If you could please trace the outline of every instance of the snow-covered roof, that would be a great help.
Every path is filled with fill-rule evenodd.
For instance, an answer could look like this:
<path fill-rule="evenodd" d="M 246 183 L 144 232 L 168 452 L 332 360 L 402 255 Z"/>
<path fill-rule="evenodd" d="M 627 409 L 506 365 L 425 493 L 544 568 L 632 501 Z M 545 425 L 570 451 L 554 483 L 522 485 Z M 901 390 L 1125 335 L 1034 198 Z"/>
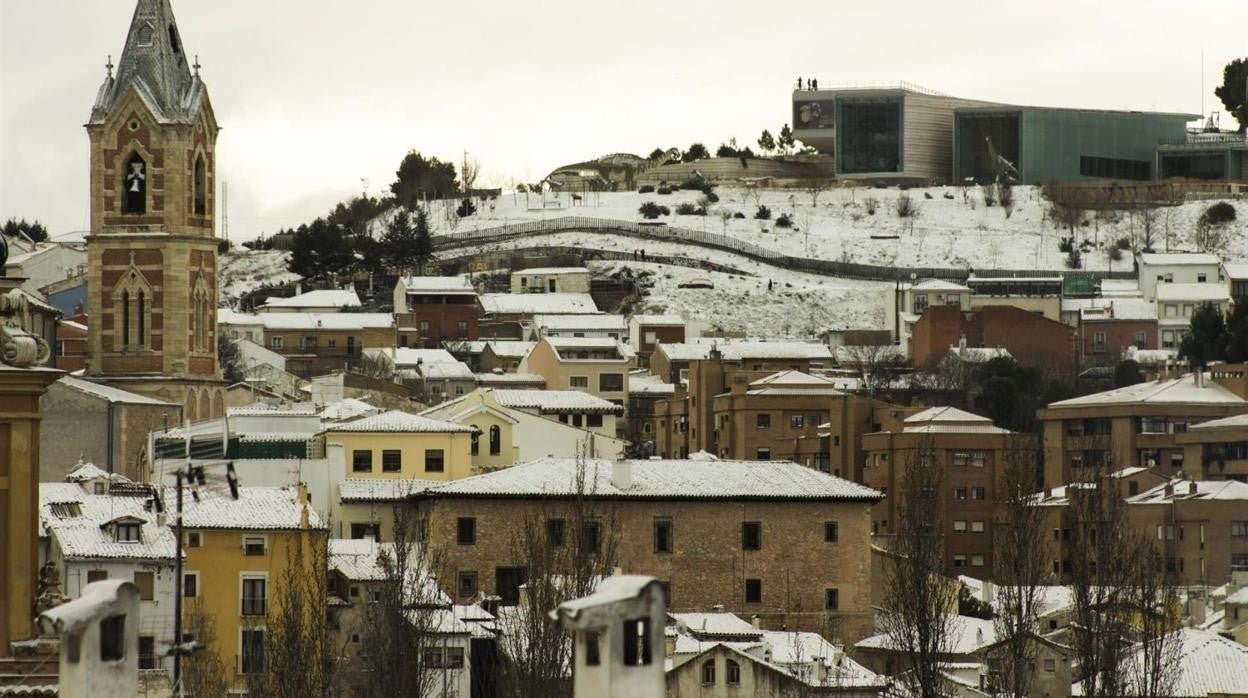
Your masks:
<path fill-rule="evenodd" d="M 387 579 L 386 569 L 381 563 L 382 546 L 387 545 L 392 548 L 394 544 L 379 543 L 371 538 L 355 539 L 342 539 L 330 538 L 328 542 L 328 569 L 341 573 L 348 581 L 383 581 Z"/>
<path fill-rule="evenodd" d="M 382 409 L 355 398 L 345 398 L 325 405 L 320 412 L 321 419 L 328 421 L 339 421 L 377 413 Z"/>
<path fill-rule="evenodd" d="M 903 419 L 903 430 L 907 433 L 966 433 L 1009 434 L 1009 430 L 994 426 L 990 419 L 952 407 L 944 406 L 929 408 Z"/>
<path fill-rule="evenodd" d="M 617 356 L 604 358 L 594 358 L 590 360 L 615 361 L 624 361 L 631 355 L 631 351 L 617 339 L 612 338 L 547 336 L 543 338 L 556 352 L 563 359 L 574 359 L 578 357 L 565 355 L 580 350 L 613 351 Z"/>
<path fill-rule="evenodd" d="M 707 339 L 694 342 L 674 343 L 660 343 L 656 351 L 662 351 L 670 360 L 683 361 L 708 359 L 712 350 L 718 348 L 725 360 L 775 359 L 782 360 L 830 360 L 832 356 L 831 351 L 827 345 L 817 343 L 779 340 L 775 341 L 721 339 L 711 340 Z"/>
<path fill-rule="evenodd" d="M 348 478 L 338 484 L 340 502 L 367 502 L 398 501 L 436 485 L 442 485 L 444 481 L 398 478 Z"/>
<path fill-rule="evenodd" d="M 389 313 L 319 313 L 282 312 L 278 313 L 262 313 L 257 316 L 266 331 L 297 330 L 315 330 L 319 329 L 336 330 L 348 330 L 390 328 L 394 326 L 394 316 Z"/>
<path fill-rule="evenodd" d="M 761 631 L 750 623 L 733 613 L 727 612 L 690 612 L 686 613 L 668 613 L 669 618 L 688 629 L 690 633 L 697 635 L 724 637 L 736 637 L 758 639 L 761 635 Z"/>
<path fill-rule="evenodd" d="M 332 289 L 328 290 L 314 290 L 287 298 L 271 297 L 266 300 L 263 307 L 274 308 L 307 308 L 344 307 L 360 307 L 362 303 L 354 289 Z"/>
<path fill-rule="evenodd" d="M 834 381 L 809 373 L 792 370 L 784 370 L 753 381 L 748 384 L 753 387 L 777 387 L 781 386 L 792 387 L 808 386 L 813 387 L 826 387 L 834 385 Z"/>
<path fill-rule="evenodd" d="M 1184 500 L 1219 501 L 1248 501 L 1248 483 L 1231 480 L 1208 481 L 1172 480 L 1166 483 L 1153 487 L 1127 499 L 1128 502 L 1137 504 L 1166 503 Z"/>
<path fill-rule="evenodd" d="M 493 354 L 501 358 L 522 358 L 526 356 L 537 343 L 533 341 L 507 340 L 491 340 L 486 343 Z"/>
<path fill-rule="evenodd" d="M 978 415 L 951 406 L 939 406 L 927 408 L 904 419 L 904 424 L 940 422 L 955 423 L 992 423 L 989 418 Z"/>
<path fill-rule="evenodd" d="M 1200 301 L 1217 302 L 1229 300 L 1228 287 L 1224 284 L 1216 283 L 1164 283 L 1156 285 L 1156 301 Z"/>
<path fill-rule="evenodd" d="M 1218 265 L 1222 262 L 1219 257 L 1213 254 L 1203 253 L 1140 253 L 1139 258 L 1142 264 L 1156 266 L 1206 265 Z"/>
<path fill-rule="evenodd" d="M 629 382 L 629 393 L 644 395 L 672 395 L 675 391 L 675 385 L 663 381 L 660 377 L 644 372 L 630 373 Z"/>
<path fill-rule="evenodd" d="M 533 318 L 534 326 L 557 331 L 584 330 L 607 331 L 618 331 L 623 332 L 627 326 L 627 322 L 624 316 L 604 313 L 588 314 L 538 315 Z"/>
<path fill-rule="evenodd" d="M 935 279 L 930 279 L 918 283 L 912 286 L 912 290 L 917 291 L 938 291 L 961 292 L 969 292 L 970 288 L 964 285 L 943 280 Z"/>
<path fill-rule="evenodd" d="M 464 433 L 473 431 L 471 427 L 456 424 L 395 410 L 385 412 L 350 422 L 335 424 L 326 428 L 326 432 L 404 433 Z"/>
<path fill-rule="evenodd" d="M 149 405 L 174 406 L 174 403 L 167 402 L 134 393 L 111 386 L 66 375 L 61 377 L 58 382 L 65 386 L 85 394 L 106 400 L 111 403 Z"/>
<path fill-rule="evenodd" d="M 634 499 L 828 500 L 877 502 L 883 495 L 873 489 L 786 461 L 754 461 L 636 460 L 623 462 L 631 471 L 631 486 L 624 490 L 612 484 L 613 462 L 601 459 L 586 459 L 585 464 L 585 490 L 593 496 Z M 563 497 L 577 494 L 577 460 L 568 458 L 542 458 L 494 472 L 458 480 L 429 490 L 428 495 L 458 497 Z"/>
<path fill-rule="evenodd" d="M 589 314 L 599 312 L 590 294 L 568 293 L 494 293 L 480 295 L 483 311 L 488 314 L 515 315 L 566 314 Z"/>
<path fill-rule="evenodd" d="M 546 378 L 539 374 L 518 372 L 514 373 L 502 372 L 491 372 L 489 373 L 479 373 L 474 376 L 478 384 L 485 385 L 511 385 L 516 384 L 546 386 Z"/>
<path fill-rule="evenodd" d="M 239 500 L 233 499 L 229 493 L 213 490 L 201 490 L 199 500 L 189 500 L 184 503 L 183 523 L 185 528 L 215 529 L 266 530 L 297 529 L 301 527 L 301 517 L 306 509 L 309 527 L 323 529 L 325 525 L 315 510 L 309 505 L 297 501 L 299 490 L 292 487 L 245 487 L 239 487 Z M 173 501 L 170 494 L 166 494 L 166 501 Z"/>
<path fill-rule="evenodd" d="M 637 322 L 639 326 L 651 326 L 684 327 L 686 323 L 682 316 L 671 314 L 639 314 L 632 317 L 633 321 Z"/>
<path fill-rule="evenodd" d="M 532 268 L 513 271 L 511 275 L 527 275 L 531 274 L 550 275 L 554 275 L 589 274 L 589 269 L 585 267 L 544 267 L 542 268 Z"/>
<path fill-rule="evenodd" d="M 475 295 L 476 292 L 468 276 L 458 275 L 456 276 L 409 276 L 403 277 L 402 281 L 407 293 L 412 294 L 434 293 L 442 295 Z"/>
<path fill-rule="evenodd" d="M 124 482 L 130 482 L 129 479 L 117 473 L 109 473 L 100 468 L 93 463 L 85 462 L 80 459 L 75 468 L 64 477 L 66 482 L 79 483 L 100 479 Z"/>
<path fill-rule="evenodd" d="M 443 363 L 459 363 L 452 354 L 445 349 L 434 348 L 387 347 L 389 348 L 375 348 L 365 349 L 363 353 L 367 356 L 383 357 L 397 368 L 414 368 L 419 365 Z"/>
<path fill-rule="evenodd" d="M 1196 385 L 1194 373 L 1176 378 L 1144 382 L 1133 385 L 1051 403 L 1048 408 L 1073 408 L 1104 405 L 1153 404 L 1244 404 L 1244 400 L 1231 391 L 1209 380 L 1204 380 L 1201 386 Z"/>
<path fill-rule="evenodd" d="M 1137 279 L 1102 279 L 1100 283 L 1101 297 L 1138 297 L 1141 293 Z"/>
<path fill-rule="evenodd" d="M 458 361 L 441 362 L 422 365 L 418 372 L 426 379 L 447 380 L 475 380 L 475 375 L 467 365 Z"/>
<path fill-rule="evenodd" d="M 996 642 L 996 635 L 994 621 L 959 615 L 955 615 L 948 618 L 948 655 L 969 655 Z M 855 647 L 862 649 L 880 649 L 897 650 L 894 641 L 885 632 L 867 638 L 856 643 Z"/>
<path fill-rule="evenodd" d="M 237 406 L 227 408 L 227 415 L 232 417 L 243 416 L 276 416 L 303 417 L 316 415 L 316 410 L 314 406 L 305 404 L 289 405 L 271 405 L 260 403 L 249 405 Z"/>
<path fill-rule="evenodd" d="M 1084 299 L 1092 302 L 1079 308 L 1081 322 L 1098 321 L 1148 321 L 1157 319 L 1156 305 L 1139 298 L 1105 298 L 1103 299 Z"/>
<path fill-rule="evenodd" d="M 1214 431 L 1239 429 L 1248 427 L 1248 414 L 1242 414 L 1202 422 L 1188 426 L 1188 431 Z"/>
<path fill-rule="evenodd" d="M 262 325 L 262 322 L 258 314 L 252 314 L 239 312 L 229 308 L 217 308 L 217 320 L 218 324 L 229 325 Z"/>
<path fill-rule="evenodd" d="M 1177 655 L 1174 661 L 1178 668 L 1173 684 L 1165 690 L 1166 695 L 1178 698 L 1203 698 L 1210 695 L 1248 695 L 1248 647 L 1244 646 L 1213 632 L 1192 628 L 1181 628 L 1177 646 Z M 1136 684 L 1137 667 L 1144 665 L 1143 648 L 1137 648 L 1134 656 L 1127 659 L 1127 682 Z M 1079 696 L 1083 695 L 1082 684 L 1075 683 L 1071 695 Z"/>
<path fill-rule="evenodd" d="M 65 558 L 82 560 L 95 559 L 118 559 L 173 560 L 175 555 L 175 538 L 168 525 L 157 525 L 155 514 L 146 510 L 147 497 L 85 493 L 78 483 L 40 483 L 40 525 L 42 530 L 55 539 Z M 119 519 L 140 522 L 140 540 L 135 542 L 119 542 L 106 525 Z"/>
<path fill-rule="evenodd" d="M 513 389 L 494 389 L 493 394 L 499 405 L 515 409 L 536 409 L 545 413 L 580 412 L 588 412 L 622 414 L 623 407 L 585 392 L 574 390 L 535 390 Z"/>
<path fill-rule="evenodd" d="M 1229 279 L 1240 279 L 1238 280 L 1248 279 L 1248 262 L 1224 262 L 1222 266 L 1225 276 Z"/>

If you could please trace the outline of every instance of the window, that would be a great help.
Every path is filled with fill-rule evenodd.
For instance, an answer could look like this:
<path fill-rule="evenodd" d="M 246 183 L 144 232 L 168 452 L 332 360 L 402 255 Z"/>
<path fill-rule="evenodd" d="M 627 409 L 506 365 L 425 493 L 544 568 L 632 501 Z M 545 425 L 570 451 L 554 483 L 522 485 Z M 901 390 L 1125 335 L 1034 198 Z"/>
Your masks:
<path fill-rule="evenodd" d="M 1207 273 L 1197 273 L 1197 283 L 1205 283 L 1207 280 Z"/>
<path fill-rule="evenodd" d="M 1106 349 L 1106 333 L 1102 331 L 1094 332 L 1093 341 L 1093 353 L 1103 353 Z"/>
<path fill-rule="evenodd" d="M 985 532 L 985 524 L 983 520 L 971 521 L 971 528 L 972 532 Z"/>
<path fill-rule="evenodd" d="M 183 579 L 183 587 L 182 589 L 184 598 L 198 598 L 199 572 L 184 572 Z"/>
<path fill-rule="evenodd" d="M 457 321 L 457 332 L 458 338 L 462 339 L 466 339 L 468 336 L 468 323 L 465 321 Z"/>
<path fill-rule="evenodd" d="M 953 491 L 953 499 L 956 501 L 963 501 L 967 499 L 967 487 L 955 487 Z"/>
<path fill-rule="evenodd" d="M 980 554 L 976 554 L 971 556 L 971 565 L 974 567 L 983 567 L 985 563 L 985 559 L 984 555 Z"/>
<path fill-rule="evenodd" d="M 87 583 L 93 583 L 93 582 L 106 580 L 108 577 L 107 571 L 103 570 L 89 570 L 87 573 Z"/>
<path fill-rule="evenodd" d="M 489 432 L 489 451 L 490 455 L 499 455 L 501 451 L 501 428 L 497 425 L 491 425 Z"/>
<path fill-rule="evenodd" d="M 624 379 L 623 374 L 615 373 L 605 373 L 599 375 L 599 390 L 603 392 L 618 392 L 624 390 Z"/>
<path fill-rule="evenodd" d="M 769 429 L 771 422 L 771 415 L 767 413 L 761 413 L 756 415 L 756 429 Z"/>
<path fill-rule="evenodd" d="M 564 546 L 566 535 L 566 523 L 565 519 L 559 518 L 549 518 L 546 522 L 546 534 L 547 544 L 552 548 Z"/>
<path fill-rule="evenodd" d="M 601 551 L 601 527 L 599 521 L 585 521 L 583 527 L 583 544 L 588 551 L 593 553 L 597 553 Z"/>
<path fill-rule="evenodd" d="M 270 341 L 272 349 L 278 350 L 283 348 L 284 341 L 283 337 L 279 336 L 273 336 Z"/>
<path fill-rule="evenodd" d="M 1231 556 L 1231 568 L 1233 572 L 1248 572 L 1248 554 L 1240 553 L 1233 553 Z"/>
<path fill-rule="evenodd" d="M 245 674 L 263 673 L 265 664 L 264 660 L 265 634 L 264 629 L 244 628 L 241 632 L 241 651 L 240 672 Z"/>
<path fill-rule="evenodd" d="M 353 450 L 352 454 L 353 472 L 372 472 L 372 450 Z"/>
<path fill-rule="evenodd" d="M 952 465 L 957 466 L 965 466 L 969 463 L 970 454 L 967 452 L 955 452 L 952 457 Z"/>
<path fill-rule="evenodd" d="M 588 376 L 569 376 L 569 386 L 572 388 L 588 388 Z"/>
<path fill-rule="evenodd" d="M 266 544 L 265 538 L 261 536 L 249 536 L 243 538 L 243 546 L 245 555 L 250 556 L 262 556 L 265 554 Z"/>
<path fill-rule="evenodd" d="M 476 531 L 475 526 L 475 517 L 459 517 L 457 520 L 457 543 L 460 545 L 471 545 L 475 544 Z"/>
<path fill-rule="evenodd" d="M 761 579 L 746 579 L 744 587 L 746 603 L 762 603 L 762 584 Z"/>
<path fill-rule="evenodd" d="M 762 461 L 766 461 L 771 459 L 771 449 L 766 447 L 758 448 L 756 452 L 756 459 Z"/>
<path fill-rule="evenodd" d="M 623 666 L 639 666 L 652 664 L 652 654 L 650 642 L 650 619 L 642 618 L 627 620 L 623 623 Z"/>
<path fill-rule="evenodd" d="M 746 522 L 742 524 L 742 550 L 761 550 L 761 522 Z"/>
<path fill-rule="evenodd" d="M 986 496 L 986 489 L 982 486 L 971 487 L 971 499 L 980 501 L 985 500 Z"/>
<path fill-rule="evenodd" d="M 480 446 L 479 442 L 481 434 L 481 429 L 476 424 L 472 424 L 471 426 L 473 430 L 471 434 L 471 456 L 478 456 L 480 451 Z"/>
<path fill-rule="evenodd" d="M 157 668 L 157 663 L 155 655 L 155 638 L 152 636 L 139 636 L 139 657 L 138 668 L 141 670 L 153 670 Z"/>
<path fill-rule="evenodd" d="M 1151 162 L 1124 159 L 1088 156 L 1080 156 L 1080 176 L 1097 177 L 1112 179 L 1141 180 L 1151 179 Z"/>
<path fill-rule="evenodd" d="M 953 556 L 953 566 L 956 568 L 961 568 L 966 567 L 967 563 L 967 559 L 966 555 L 959 554 Z"/>
<path fill-rule="evenodd" d="M 1231 528 L 1231 537 L 1238 539 L 1248 539 L 1248 520 L 1244 520 L 1242 521 L 1232 521 Z"/>
<path fill-rule="evenodd" d="M 730 686 L 740 686 L 740 667 L 738 663 L 732 660 L 726 660 L 726 683 Z"/>
<path fill-rule="evenodd" d="M 202 535 L 200 531 L 187 531 L 186 546 L 189 547 L 202 547 Z"/>
<path fill-rule="evenodd" d="M 126 643 L 125 638 L 125 623 L 126 617 L 122 615 L 105 618 L 100 625 L 100 660 L 113 662 L 124 660 Z"/>
<path fill-rule="evenodd" d="M 474 571 L 461 571 L 458 575 L 458 582 L 457 586 L 458 592 L 461 597 L 475 597 L 478 592 L 478 574 Z"/>
<path fill-rule="evenodd" d="M 147 173 L 145 160 L 136 152 L 128 160 L 122 174 L 124 195 L 122 199 L 122 214 L 146 214 Z"/>
<path fill-rule="evenodd" d="M 825 542 L 830 542 L 834 543 L 839 541 L 839 526 L 838 522 L 831 521 L 824 523 L 824 530 Z"/>
<path fill-rule="evenodd" d="M 1139 331 L 1135 333 L 1134 344 L 1137 348 L 1142 349 L 1146 347 L 1146 333 L 1143 331 Z"/>
<path fill-rule="evenodd" d="M 241 614 L 245 616 L 253 616 L 264 615 L 267 611 L 267 579 L 261 576 L 256 577 L 242 577 L 242 601 Z"/>
<path fill-rule="evenodd" d="M 402 452 L 399 450 L 382 450 L 382 472 L 400 472 L 402 463 Z M 370 456 L 370 470 L 371 468 L 371 452 L 369 452 Z"/>
<path fill-rule="evenodd" d="M 350 528 L 350 538 L 354 540 L 361 540 L 367 538 L 372 538 L 373 540 L 380 541 L 380 534 L 379 536 L 380 527 L 378 523 L 374 522 L 366 523 L 351 523 Z"/>
<path fill-rule="evenodd" d="M 463 647 L 451 646 L 445 648 L 445 657 L 444 666 L 447 668 L 458 669 L 464 667 L 465 659 L 464 651 Z"/>
<path fill-rule="evenodd" d="M 603 427 L 603 414 L 589 414 L 585 416 L 585 425 L 588 427 Z M 646 424 L 647 428 L 650 425 Z"/>
<path fill-rule="evenodd" d="M 424 468 L 426 472 L 444 472 L 444 453 L 443 449 L 426 449 L 424 453 Z"/>
<path fill-rule="evenodd" d="M 967 522 L 963 520 L 955 520 L 953 523 L 953 529 L 955 533 L 963 533 L 967 531 Z"/>
<path fill-rule="evenodd" d="M 154 572 L 144 572 L 136 571 L 134 574 L 134 584 L 138 587 L 141 601 L 150 601 L 154 599 Z"/>
<path fill-rule="evenodd" d="M 1045 658 L 1043 661 L 1043 667 L 1045 672 L 1052 673 L 1056 671 L 1056 663 L 1054 658 Z"/>
<path fill-rule="evenodd" d="M 839 589 L 835 588 L 825 589 L 825 610 L 839 610 Z"/>
<path fill-rule="evenodd" d="M 327 347 L 331 349 L 336 348 L 337 344 L 337 340 L 332 338 L 327 340 Z"/>
<path fill-rule="evenodd" d="M 421 320 L 423 321 L 419 321 L 418 327 L 418 331 L 421 336 L 425 337 L 429 336 L 430 323 L 426 320 Z"/>
<path fill-rule="evenodd" d="M 790 415 L 790 424 L 791 428 L 796 429 L 800 429 L 804 428 L 805 420 L 804 415 Z"/>
<path fill-rule="evenodd" d="M 656 553 L 671 553 L 673 550 L 673 525 L 670 518 L 661 518 L 654 521 L 654 549 Z"/>
<path fill-rule="evenodd" d="M 601 664 L 599 644 L 599 633 L 592 631 L 587 631 L 584 636 L 585 638 L 585 646 L 586 664 L 590 666 L 597 666 Z"/>
<path fill-rule="evenodd" d="M 141 524 L 134 522 L 118 522 L 115 527 L 115 536 L 116 542 L 123 543 L 136 543 L 140 541 Z"/>
<path fill-rule="evenodd" d="M 716 669 L 714 659 L 707 659 L 701 666 L 701 683 L 704 685 L 714 685 L 716 681 Z"/>

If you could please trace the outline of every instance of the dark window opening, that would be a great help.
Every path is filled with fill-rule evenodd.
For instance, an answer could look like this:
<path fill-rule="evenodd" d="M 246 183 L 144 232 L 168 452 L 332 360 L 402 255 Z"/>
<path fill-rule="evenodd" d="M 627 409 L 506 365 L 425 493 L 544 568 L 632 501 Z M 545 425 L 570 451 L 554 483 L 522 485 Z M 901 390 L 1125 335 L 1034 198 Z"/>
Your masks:
<path fill-rule="evenodd" d="M 657 519 L 654 524 L 654 540 L 655 552 L 660 553 L 669 553 L 673 551 L 673 525 L 671 519 Z"/>
<path fill-rule="evenodd" d="M 122 661 L 125 656 L 125 625 L 126 617 L 122 615 L 105 618 L 100 625 L 100 661 Z"/>
<path fill-rule="evenodd" d="M 157 668 L 155 652 L 155 638 L 151 636 L 139 636 L 139 670 L 152 670 Z"/>
<path fill-rule="evenodd" d="M 652 654 L 650 642 L 650 620 L 646 618 L 627 620 L 623 625 L 624 666 L 640 666 L 652 664 Z"/>
<path fill-rule="evenodd" d="M 147 209 L 147 173 L 145 160 L 136 152 L 127 162 L 123 174 L 123 185 L 122 214 L 145 214 Z"/>
<path fill-rule="evenodd" d="M 589 666 L 597 666 L 601 664 L 601 660 L 599 642 L 600 638 L 598 632 L 588 631 L 584 634 L 585 642 L 586 664 Z"/>
<path fill-rule="evenodd" d="M 837 522 L 825 522 L 825 542 L 838 542 L 839 538 L 839 526 Z"/>
<path fill-rule="evenodd" d="M 527 580 L 527 569 L 523 567 L 497 567 L 496 572 L 495 594 L 500 597 L 500 604 L 506 606 L 514 606 L 518 604 L 520 587 L 524 585 Z"/>
<path fill-rule="evenodd" d="M 443 449 L 426 449 L 424 455 L 425 459 L 424 468 L 426 472 L 443 472 L 445 468 L 444 453 Z"/>
<path fill-rule="evenodd" d="M 550 547 L 560 547 L 564 545 L 566 536 L 566 521 L 561 518 L 551 518 L 546 520 L 546 532 L 547 542 Z"/>
<path fill-rule="evenodd" d="M 746 522 L 742 524 L 742 550 L 761 550 L 761 522 Z"/>
<path fill-rule="evenodd" d="M 194 211 L 196 215 L 203 216 L 206 212 L 206 167 L 203 155 L 199 154 L 196 158 L 194 173 L 195 180 L 194 185 Z"/>
<path fill-rule="evenodd" d="M 745 579 L 745 603 L 762 603 L 762 586 L 761 579 Z"/>
<path fill-rule="evenodd" d="M 595 521 L 585 521 L 583 527 L 583 537 L 582 544 L 585 550 L 592 553 L 597 553 L 601 552 L 601 527 L 599 522 Z"/>
<path fill-rule="evenodd" d="M 458 589 L 460 597 L 475 597 L 478 592 L 478 576 L 476 572 L 472 571 L 464 571 L 459 573 L 458 578 Z"/>
<path fill-rule="evenodd" d="M 471 545 L 475 544 L 475 536 L 476 532 L 475 525 L 476 522 L 474 517 L 459 517 L 457 520 L 457 543 L 461 545 Z"/>
<path fill-rule="evenodd" d="M 398 450 L 383 450 L 382 455 L 382 472 L 401 472 L 402 452 Z"/>
<path fill-rule="evenodd" d="M 1139 161 L 1122 159 L 1086 156 L 1080 156 L 1080 175 L 1091 177 L 1134 180 L 1145 180 L 1150 179 L 1151 171 L 1151 164 L 1146 161 Z"/>
<path fill-rule="evenodd" d="M 351 539 L 362 540 L 360 539 L 371 538 L 376 541 L 380 541 L 380 527 L 378 523 L 352 523 L 350 526 L 350 535 Z"/>
<path fill-rule="evenodd" d="M 839 589 L 833 589 L 825 589 L 825 610 L 839 610 Z"/>
<path fill-rule="evenodd" d="M 489 449 L 490 455 L 499 455 L 501 451 L 501 430 L 499 426 L 495 425 L 490 427 L 489 438 Z"/>
<path fill-rule="evenodd" d="M 372 472 L 372 450 L 354 450 L 352 454 L 353 472 Z"/>
<path fill-rule="evenodd" d="M 902 172 L 902 99 L 897 97 L 887 97 L 882 99 L 842 99 L 837 102 L 836 134 L 836 146 L 837 170 L 841 173 Z"/>
<path fill-rule="evenodd" d="M 137 297 L 137 312 L 136 316 L 137 334 L 137 339 L 136 344 L 143 345 L 145 341 L 145 296 L 144 291 L 140 290 Z"/>

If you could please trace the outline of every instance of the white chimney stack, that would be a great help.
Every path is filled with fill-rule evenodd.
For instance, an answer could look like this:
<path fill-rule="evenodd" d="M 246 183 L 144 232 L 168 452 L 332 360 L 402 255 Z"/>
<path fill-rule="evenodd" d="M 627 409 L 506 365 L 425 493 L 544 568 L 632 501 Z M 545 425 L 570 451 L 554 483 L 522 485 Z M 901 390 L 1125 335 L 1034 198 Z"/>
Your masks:
<path fill-rule="evenodd" d="M 612 463 L 611 483 L 614 487 L 620 490 L 627 490 L 631 488 L 633 482 L 632 475 L 632 463 L 627 460 L 617 460 Z"/>

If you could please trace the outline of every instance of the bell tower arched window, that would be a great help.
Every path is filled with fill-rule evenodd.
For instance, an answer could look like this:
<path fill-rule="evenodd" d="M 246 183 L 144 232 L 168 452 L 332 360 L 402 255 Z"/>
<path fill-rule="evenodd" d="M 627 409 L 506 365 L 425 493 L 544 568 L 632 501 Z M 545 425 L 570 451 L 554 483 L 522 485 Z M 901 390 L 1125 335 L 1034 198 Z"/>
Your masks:
<path fill-rule="evenodd" d="M 193 209 L 196 216 L 203 216 L 206 214 L 206 194 L 207 190 L 206 171 L 206 163 L 202 153 L 196 156 L 194 168 L 194 196 Z"/>
<path fill-rule="evenodd" d="M 151 343 L 150 333 L 153 296 L 152 287 L 132 260 L 131 266 L 113 288 L 112 295 L 114 324 L 113 325 L 114 338 L 113 349 L 117 351 L 133 351 L 150 349 Z"/>
<path fill-rule="evenodd" d="M 126 163 L 122 176 L 122 214 L 144 214 L 147 210 L 147 181 L 148 175 L 145 161 L 139 153 L 134 153 Z"/>
<path fill-rule="evenodd" d="M 191 350 L 206 353 L 210 351 L 211 331 L 213 320 L 210 314 L 215 312 L 212 301 L 212 295 L 206 278 L 201 271 L 196 276 L 191 295 L 190 311 L 191 315 L 190 320 L 192 333 Z"/>

